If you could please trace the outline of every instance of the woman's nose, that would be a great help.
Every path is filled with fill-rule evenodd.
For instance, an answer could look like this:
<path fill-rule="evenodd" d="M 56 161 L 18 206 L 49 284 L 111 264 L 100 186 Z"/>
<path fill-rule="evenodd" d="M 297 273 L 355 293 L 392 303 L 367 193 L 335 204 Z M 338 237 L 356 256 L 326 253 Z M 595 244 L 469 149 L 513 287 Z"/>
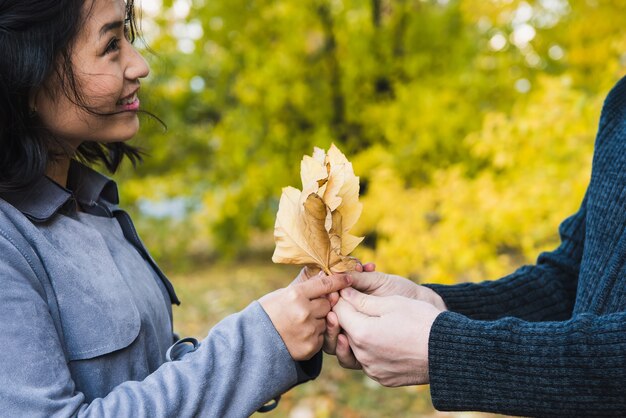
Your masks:
<path fill-rule="evenodd" d="M 128 63 L 126 67 L 124 75 L 126 79 L 131 80 L 135 80 L 147 77 L 150 72 L 150 69 L 148 64 L 141 54 L 132 46 L 130 46 L 130 55 Z"/>

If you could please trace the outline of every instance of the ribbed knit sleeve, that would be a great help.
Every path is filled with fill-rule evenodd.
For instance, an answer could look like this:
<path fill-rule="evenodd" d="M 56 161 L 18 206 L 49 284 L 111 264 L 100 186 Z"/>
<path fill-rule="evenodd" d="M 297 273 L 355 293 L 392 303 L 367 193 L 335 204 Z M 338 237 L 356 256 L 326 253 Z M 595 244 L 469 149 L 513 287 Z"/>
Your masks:
<path fill-rule="evenodd" d="M 557 416 L 578 417 L 601 416 L 623 416 L 626 412 L 626 316 L 624 312 L 599 316 L 588 314 L 580 314 L 567 321 L 535 323 L 509 318 L 493 321 L 472 320 L 462 315 L 448 311 L 439 315 L 432 327 L 429 342 L 429 368 L 432 400 L 435 407 L 441 411 L 473 410 L 525 416 Z"/>
<path fill-rule="evenodd" d="M 555 251 L 541 254 L 536 265 L 523 267 L 512 274 L 499 280 L 476 283 L 466 283 L 450 286 L 430 284 L 426 285 L 439 294 L 443 299 L 449 310 L 462 314 L 470 318 L 492 320 L 507 316 L 512 316 L 529 321 L 543 321 L 562 320 L 570 318 L 576 296 L 577 280 L 582 256 L 585 233 L 586 199 L 584 199 L 580 209 L 576 214 L 566 219 L 559 228 L 562 243 Z"/>

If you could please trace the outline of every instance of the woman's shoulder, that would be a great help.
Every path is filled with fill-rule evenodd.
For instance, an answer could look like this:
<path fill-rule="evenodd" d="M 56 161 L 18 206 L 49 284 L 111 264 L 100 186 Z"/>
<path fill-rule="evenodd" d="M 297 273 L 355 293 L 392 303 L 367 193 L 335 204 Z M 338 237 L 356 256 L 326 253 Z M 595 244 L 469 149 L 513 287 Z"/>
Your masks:
<path fill-rule="evenodd" d="M 27 217 L 23 214 L 0 195 L 0 235 L 6 238 L 23 235 L 20 229 L 26 226 L 29 221 Z"/>
<path fill-rule="evenodd" d="M 25 239 L 29 232 L 34 226 L 27 216 L 10 203 L 0 194 L 0 235 L 9 241 L 18 241 L 20 238 Z"/>
<path fill-rule="evenodd" d="M 34 245 L 34 239 L 37 229 L 33 223 L 20 211 L 0 196 L 0 253 L 2 256 L 0 259 L 0 264 L 5 265 L 12 265 L 14 269 L 18 267 L 30 276 L 40 277 L 46 272 L 41 263 Z"/>
<path fill-rule="evenodd" d="M 46 299 L 48 293 L 45 279 L 46 275 L 44 267 L 31 240 L 28 239 L 29 229 L 34 227 L 25 215 L 1 198 L 0 200 L 0 280 L 6 292 L 8 288 L 17 289 L 29 289 L 34 290 L 38 297 Z"/>

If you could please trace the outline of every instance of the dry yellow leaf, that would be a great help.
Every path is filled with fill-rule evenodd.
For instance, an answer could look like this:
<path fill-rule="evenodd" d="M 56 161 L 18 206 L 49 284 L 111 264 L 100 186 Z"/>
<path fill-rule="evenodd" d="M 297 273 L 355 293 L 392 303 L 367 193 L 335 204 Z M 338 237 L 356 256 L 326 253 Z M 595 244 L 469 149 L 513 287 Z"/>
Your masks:
<path fill-rule="evenodd" d="M 301 163 L 301 171 L 302 191 L 291 187 L 284 188 L 279 205 L 274 234 L 276 246 L 272 259 L 275 263 L 295 264 L 314 266 L 329 274 L 353 270 L 356 262 L 349 255 L 364 238 L 348 234 L 350 230 L 359 219 L 363 205 L 358 201 L 359 179 L 354 173 L 352 165 L 333 143 L 327 153 L 316 147 L 312 156 L 304 156 Z"/>

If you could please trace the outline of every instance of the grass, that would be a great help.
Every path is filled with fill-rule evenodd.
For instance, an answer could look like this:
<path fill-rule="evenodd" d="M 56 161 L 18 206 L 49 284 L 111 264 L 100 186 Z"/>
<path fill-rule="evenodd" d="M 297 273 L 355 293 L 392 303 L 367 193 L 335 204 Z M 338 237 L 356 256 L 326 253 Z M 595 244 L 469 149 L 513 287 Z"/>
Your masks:
<path fill-rule="evenodd" d="M 397 388 L 385 388 L 367 378 L 362 372 L 346 370 L 340 367 L 334 357 L 326 356 L 321 376 L 313 382 L 296 387 L 283 396 L 279 406 L 269 416 L 276 418 L 321 418 L 340 417 L 344 418 L 421 417 L 447 417 L 451 418 L 496 417 L 492 414 L 472 413 L 444 413 L 435 411 L 431 404 L 428 386 Z M 244 308 L 254 300 L 271 291 L 288 285 L 298 272 L 298 268 L 274 265 L 269 261 L 250 259 L 242 262 L 229 264 L 216 264 L 171 277 L 183 305 L 174 309 L 175 329 L 181 336 L 195 336 L 201 340 L 213 326 L 223 318 Z M 260 417 L 267 414 L 254 414 Z"/>

